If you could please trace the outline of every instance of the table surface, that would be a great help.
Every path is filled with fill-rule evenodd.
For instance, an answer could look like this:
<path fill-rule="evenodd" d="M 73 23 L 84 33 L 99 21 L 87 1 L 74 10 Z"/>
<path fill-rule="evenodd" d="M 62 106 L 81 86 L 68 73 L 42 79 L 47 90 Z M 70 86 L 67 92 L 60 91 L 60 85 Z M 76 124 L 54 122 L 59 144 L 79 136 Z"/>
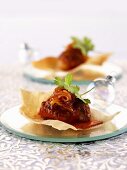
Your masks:
<path fill-rule="evenodd" d="M 69 170 L 85 170 L 94 169 L 96 170 L 101 169 L 105 170 L 110 169 L 120 169 L 127 169 L 127 163 L 126 159 L 127 155 L 127 134 L 123 134 L 118 137 L 113 138 L 106 140 L 93 142 L 89 143 L 69 144 L 54 143 L 44 142 L 35 141 L 19 137 L 9 133 L 3 128 L 0 125 L 0 170 L 56 170 L 60 170 L 64 169 Z M 22 77 L 21 67 L 18 65 L 9 65 L 5 66 L 1 65 L 0 68 L 0 113 L 20 103 L 19 88 L 26 88 L 32 90 L 48 90 L 54 87 L 50 85 L 45 85 L 31 82 L 27 80 Z M 127 83 L 127 62 L 122 63 L 118 62 L 117 65 L 121 66 L 124 73 L 122 79 L 117 82 L 115 86 L 116 88 L 116 98 L 115 103 L 125 107 L 127 107 L 127 93 L 126 89 Z"/>

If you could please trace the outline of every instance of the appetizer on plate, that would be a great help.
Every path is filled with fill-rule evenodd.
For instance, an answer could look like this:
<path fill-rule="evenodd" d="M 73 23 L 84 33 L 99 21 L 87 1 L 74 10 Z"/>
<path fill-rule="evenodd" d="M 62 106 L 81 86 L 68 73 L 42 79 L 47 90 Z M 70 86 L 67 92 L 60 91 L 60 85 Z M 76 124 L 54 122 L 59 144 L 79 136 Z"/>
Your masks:
<path fill-rule="evenodd" d="M 107 123 L 108 127 L 112 127 L 110 121 L 114 116 L 118 114 L 119 113 L 111 113 L 110 115 L 91 107 L 90 104 L 90 100 L 86 98 L 83 97 L 92 90 L 95 90 L 93 89 L 92 89 L 82 94 L 81 95 L 79 90 L 80 90 L 78 86 L 72 84 L 72 76 L 73 75 L 69 74 L 64 78 L 66 79 L 62 79 L 58 77 L 55 78 L 55 82 L 57 86 L 54 90 L 55 91 L 47 93 L 41 92 L 30 92 L 25 90 L 21 90 L 22 100 L 23 101 L 22 105 L 20 109 L 21 113 L 33 122 L 39 124 L 48 125 L 46 126 L 51 126 L 56 129 L 61 130 L 73 129 L 74 130 L 82 130 L 86 129 L 95 128 L 99 126 L 101 126 Z"/>
<path fill-rule="evenodd" d="M 68 45 L 66 46 L 64 51 L 57 57 L 53 57 L 51 56 L 41 59 L 37 61 L 33 61 L 32 63 L 32 67 L 41 71 L 42 73 L 43 71 L 42 78 L 44 78 L 50 80 L 51 80 L 57 76 L 64 77 L 68 74 L 68 72 L 72 74 L 73 75 L 73 79 L 77 81 L 82 80 L 92 80 L 99 77 L 103 77 L 106 75 L 104 70 L 102 68 L 103 63 L 108 60 L 108 59 L 111 54 L 112 53 L 106 53 L 93 56 L 95 57 L 90 57 L 89 54 L 89 52 L 94 50 L 94 45 L 90 39 L 86 37 L 82 38 L 84 39 L 75 38 L 77 37 L 72 37 L 72 42 Z"/>

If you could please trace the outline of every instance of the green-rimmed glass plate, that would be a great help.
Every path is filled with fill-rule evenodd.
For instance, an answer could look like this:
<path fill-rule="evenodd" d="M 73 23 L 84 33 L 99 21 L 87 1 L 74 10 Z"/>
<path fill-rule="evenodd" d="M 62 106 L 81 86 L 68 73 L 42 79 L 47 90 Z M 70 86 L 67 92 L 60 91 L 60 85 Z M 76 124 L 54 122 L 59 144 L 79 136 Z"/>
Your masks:
<path fill-rule="evenodd" d="M 50 71 L 42 70 L 35 68 L 31 65 L 28 65 L 24 67 L 23 74 L 25 78 L 26 76 L 26 78 L 31 80 L 32 81 L 33 81 L 45 84 L 54 84 L 54 79 L 55 75 L 54 77 L 55 73 L 56 75 L 62 77 L 60 76 L 66 75 L 65 71 L 64 73 L 62 72 L 58 73 L 52 72 L 54 73 L 50 73 Z M 117 79 L 121 78 L 122 74 L 122 69 L 120 67 L 110 63 L 106 63 L 99 68 L 103 71 L 103 72 L 105 75 L 109 75 L 110 74 L 115 73 L 116 79 Z M 88 80 L 85 80 L 85 76 L 83 81 L 83 79 L 79 81 L 74 80 L 73 83 L 79 85 L 87 85 L 92 81 Z M 51 78 L 52 77 L 52 80 L 50 77 L 50 79 L 44 77 L 47 76 L 48 78 L 49 74 Z M 96 67 L 95 65 L 94 67 Z"/>
<path fill-rule="evenodd" d="M 0 119 L 1 125 L 7 130 L 12 133 L 16 135 L 30 139 L 43 141 L 52 142 L 59 142 L 63 143 L 72 142 L 89 142 L 93 141 L 106 139 L 117 136 L 125 132 L 127 132 L 127 125 L 118 130 L 114 131 L 108 131 L 100 127 L 89 130 L 76 131 L 72 130 L 60 131 L 48 126 L 37 124 L 31 122 L 19 113 L 19 105 L 8 110 L 1 114 Z M 127 109 L 121 107 L 116 105 L 113 105 L 115 111 L 119 111 L 122 110 L 127 113 Z"/>

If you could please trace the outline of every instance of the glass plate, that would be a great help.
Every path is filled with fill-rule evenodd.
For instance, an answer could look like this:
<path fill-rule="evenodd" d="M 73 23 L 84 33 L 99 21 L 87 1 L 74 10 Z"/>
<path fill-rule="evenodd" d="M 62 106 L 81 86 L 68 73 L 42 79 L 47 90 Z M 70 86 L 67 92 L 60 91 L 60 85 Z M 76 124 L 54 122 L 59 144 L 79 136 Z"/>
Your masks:
<path fill-rule="evenodd" d="M 45 78 L 44 77 L 44 73 L 45 71 L 38 69 L 37 69 L 30 65 L 26 65 L 28 66 L 25 66 L 23 73 L 24 77 L 26 77 L 26 78 L 31 80 L 32 81 L 33 81 L 45 84 L 54 84 L 54 80 L 49 80 Z M 112 73 L 115 73 L 116 77 L 117 80 L 121 78 L 122 74 L 122 69 L 120 67 L 110 63 L 105 63 L 102 67 L 102 68 L 106 75 L 108 75 Z M 74 84 L 81 85 L 87 85 L 92 81 L 88 80 L 82 80 L 80 81 L 73 81 Z"/>
<path fill-rule="evenodd" d="M 44 84 L 54 84 L 54 80 L 49 80 L 44 78 L 40 78 L 26 73 L 24 73 L 23 76 L 28 79 L 34 82 L 36 82 Z M 73 84 L 80 85 L 87 85 L 92 82 L 87 80 L 88 81 L 84 80 L 81 80 L 83 81 L 73 81 Z"/>
<path fill-rule="evenodd" d="M 12 133 L 16 135 L 30 139 L 43 141 L 52 142 L 59 142 L 63 143 L 72 142 L 76 143 L 77 142 L 88 142 L 105 139 L 111 138 L 121 134 L 125 132 L 127 132 L 127 126 L 124 127 L 116 131 L 107 131 L 102 128 L 98 127 L 99 128 L 94 128 L 90 130 L 80 130 L 76 131 L 72 130 L 60 131 L 48 126 L 37 124 L 31 122 L 23 116 L 20 114 L 19 109 L 20 106 L 16 106 L 8 110 L 1 114 L 0 119 L 1 125 L 7 130 Z M 127 113 L 127 110 L 123 108 L 116 105 L 113 106 L 116 107 L 115 110 L 124 109 Z"/>

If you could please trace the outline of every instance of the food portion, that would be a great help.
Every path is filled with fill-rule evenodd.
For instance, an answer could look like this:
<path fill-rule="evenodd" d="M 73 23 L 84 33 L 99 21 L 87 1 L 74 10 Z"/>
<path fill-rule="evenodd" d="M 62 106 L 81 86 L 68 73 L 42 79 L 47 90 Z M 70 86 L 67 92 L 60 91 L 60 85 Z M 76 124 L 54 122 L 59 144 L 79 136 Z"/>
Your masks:
<path fill-rule="evenodd" d="M 64 77 L 68 72 L 72 74 L 73 74 L 74 80 L 78 80 L 77 79 L 75 75 L 77 73 L 80 78 L 80 80 L 89 80 L 100 77 L 104 77 L 105 76 L 103 71 L 101 68 L 104 62 L 108 59 L 111 54 L 112 53 L 104 53 L 106 54 L 101 53 L 92 57 L 90 57 L 89 52 L 94 50 L 95 47 L 92 41 L 87 37 L 82 38 L 84 39 L 80 39 L 76 37 L 72 37 L 72 39 L 71 43 L 66 46 L 63 52 L 62 52 L 56 57 L 46 57 L 37 61 L 33 61 L 32 64 L 33 67 L 37 69 L 49 71 L 49 75 L 44 77 L 44 78 L 49 79 L 53 76 L 53 78 L 58 75 L 56 74 L 58 73 L 62 75 L 61 77 Z M 85 73 L 85 77 L 84 75 Z"/>
<path fill-rule="evenodd" d="M 72 43 L 67 46 L 64 52 L 61 52 L 63 53 L 59 55 L 58 60 L 58 67 L 62 70 L 66 70 L 64 71 L 68 70 L 68 71 L 74 68 L 75 68 L 80 65 L 87 62 L 88 61 L 90 57 L 89 58 L 88 53 L 94 49 L 94 46 L 92 42 L 89 38 L 85 37 L 82 39 L 81 40 L 76 37 L 72 37 Z"/>
<path fill-rule="evenodd" d="M 51 131 L 47 132 L 50 134 L 55 130 L 57 130 L 56 133 L 59 133 L 58 130 L 62 133 L 69 133 L 65 130 L 70 130 L 76 134 L 86 134 L 96 132 L 97 135 L 100 131 L 104 133 L 110 133 L 121 128 L 125 126 L 127 121 L 126 116 L 126 109 L 122 109 L 120 106 L 112 105 L 107 108 L 103 111 L 93 107 L 90 104 L 90 99 L 86 98 L 86 94 L 93 90 L 93 88 L 88 91 L 81 94 L 78 86 L 72 84 L 72 75 L 68 74 L 64 79 L 57 77 L 55 79 L 55 84 L 58 86 L 51 92 L 32 92 L 25 90 L 21 90 L 22 101 L 22 105 L 20 109 L 21 114 L 27 118 L 31 124 L 39 125 L 43 131 L 48 127 Z M 77 129 L 80 133 L 76 133 Z M 42 128 L 40 125 L 43 125 Z"/>
<path fill-rule="evenodd" d="M 89 105 L 84 103 L 83 101 L 78 98 L 73 94 L 68 91 L 62 87 L 56 87 L 52 95 L 50 96 L 48 100 L 42 102 L 41 107 L 39 111 L 39 115 L 44 119 L 51 119 L 58 120 L 71 124 L 73 124 L 77 122 L 86 122 L 90 121 L 90 109 Z"/>
<path fill-rule="evenodd" d="M 87 61 L 88 57 L 86 52 L 84 53 L 83 54 L 82 48 L 84 47 L 85 50 L 85 39 L 84 42 L 82 42 L 76 38 L 74 36 L 73 39 L 72 43 L 68 45 L 64 51 L 64 52 L 61 53 L 58 58 L 58 67 L 60 70 L 64 70 L 65 71 L 70 70 L 82 64 Z M 91 49 L 92 51 L 92 48 Z"/>
<path fill-rule="evenodd" d="M 20 109 L 21 113 L 33 121 L 37 123 L 41 123 L 47 125 L 53 126 L 57 129 L 61 130 L 60 126 L 62 126 L 62 130 L 68 129 L 70 128 L 74 130 L 81 129 L 87 129 L 98 125 L 103 123 L 103 121 L 100 121 L 93 118 L 93 115 L 91 118 L 91 110 L 89 104 L 90 104 L 90 100 L 89 99 L 85 99 L 81 96 L 83 96 L 90 91 L 80 94 L 79 91 L 80 90 L 78 86 L 72 84 L 72 75 L 68 74 L 65 78 L 64 80 L 58 77 L 55 78 L 55 82 L 57 86 L 52 93 L 47 93 L 49 94 L 43 93 L 33 93 L 26 91 L 22 90 L 21 92 L 23 101 L 23 103 Z"/>
<path fill-rule="evenodd" d="M 85 57 L 84 57 L 79 49 L 75 49 L 71 46 L 69 46 L 65 51 L 61 53 L 58 59 L 58 67 L 60 70 L 64 70 L 65 71 L 70 70 L 78 66 L 83 63 L 84 63 L 85 59 Z"/>

